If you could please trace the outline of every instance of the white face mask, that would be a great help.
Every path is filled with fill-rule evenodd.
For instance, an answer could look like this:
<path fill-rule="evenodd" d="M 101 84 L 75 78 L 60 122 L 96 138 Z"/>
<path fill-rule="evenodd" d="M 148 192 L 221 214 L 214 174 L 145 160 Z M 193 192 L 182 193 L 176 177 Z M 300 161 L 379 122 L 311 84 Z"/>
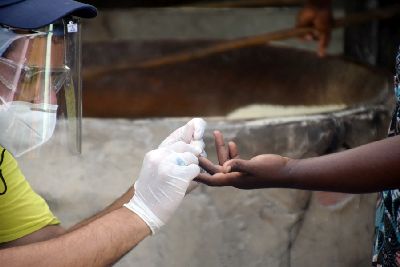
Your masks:
<path fill-rule="evenodd" d="M 0 144 L 10 152 L 14 157 L 18 157 L 40 146 L 49 140 L 53 134 L 55 128 L 57 111 L 58 106 L 49 104 L 35 104 L 19 101 L 14 101 L 0 105 Z"/>

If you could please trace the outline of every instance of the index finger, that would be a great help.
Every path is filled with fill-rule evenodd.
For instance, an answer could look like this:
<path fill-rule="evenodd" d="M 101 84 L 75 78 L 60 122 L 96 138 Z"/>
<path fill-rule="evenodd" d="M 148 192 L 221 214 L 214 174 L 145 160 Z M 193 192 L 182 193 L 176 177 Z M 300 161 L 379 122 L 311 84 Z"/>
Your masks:
<path fill-rule="evenodd" d="M 194 180 L 194 181 L 199 182 L 205 184 L 209 186 L 233 186 L 241 174 L 237 172 L 233 173 L 227 173 L 225 174 L 219 173 L 212 175 L 205 173 L 200 173 Z"/>
<path fill-rule="evenodd" d="M 216 151 L 218 160 L 220 165 L 221 165 L 229 159 L 229 154 L 228 150 L 225 146 L 224 139 L 222 133 L 219 131 L 214 131 L 214 136 Z"/>
<path fill-rule="evenodd" d="M 225 168 L 221 166 L 217 165 L 216 165 L 206 158 L 204 157 L 199 157 L 199 166 L 205 170 L 207 172 L 211 174 L 213 174 L 221 172 L 226 172 Z"/>

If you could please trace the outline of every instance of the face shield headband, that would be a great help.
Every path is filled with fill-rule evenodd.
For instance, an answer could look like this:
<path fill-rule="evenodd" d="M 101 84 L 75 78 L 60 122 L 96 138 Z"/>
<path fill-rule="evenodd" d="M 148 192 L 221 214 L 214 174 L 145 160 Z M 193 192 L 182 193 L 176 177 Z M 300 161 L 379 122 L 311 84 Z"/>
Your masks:
<path fill-rule="evenodd" d="M 81 107 L 81 52 L 80 25 L 78 20 L 72 17 L 60 20 L 43 28 L 32 31 L 11 28 L 4 26 L 0 26 L 0 129 L 0 145 L 6 148 L 16 156 L 21 155 L 38 147 L 49 140 L 53 134 L 56 127 L 56 117 L 59 130 L 63 132 L 64 138 L 70 151 L 81 153 L 81 118 L 82 114 Z"/>

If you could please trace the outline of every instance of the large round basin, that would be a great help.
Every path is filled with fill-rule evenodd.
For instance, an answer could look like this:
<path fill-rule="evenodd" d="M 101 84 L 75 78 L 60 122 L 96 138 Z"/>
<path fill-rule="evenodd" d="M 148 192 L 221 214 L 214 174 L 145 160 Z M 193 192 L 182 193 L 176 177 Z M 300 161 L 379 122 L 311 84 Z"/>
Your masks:
<path fill-rule="evenodd" d="M 86 45 L 84 57 L 84 115 L 92 117 L 119 117 L 132 118 L 186 116 L 223 116 L 243 106 L 254 104 L 287 105 L 346 105 L 351 107 L 376 103 L 387 97 L 387 77 L 375 70 L 352 63 L 339 58 L 319 58 L 313 53 L 285 47 L 269 46 L 254 47 L 229 51 L 194 60 L 179 63 L 143 68 L 136 66 L 144 61 L 183 51 L 191 51 L 214 44 L 214 42 L 198 41 L 143 41 L 141 42 L 123 42 Z M 114 69 L 122 64 L 124 69 Z"/>

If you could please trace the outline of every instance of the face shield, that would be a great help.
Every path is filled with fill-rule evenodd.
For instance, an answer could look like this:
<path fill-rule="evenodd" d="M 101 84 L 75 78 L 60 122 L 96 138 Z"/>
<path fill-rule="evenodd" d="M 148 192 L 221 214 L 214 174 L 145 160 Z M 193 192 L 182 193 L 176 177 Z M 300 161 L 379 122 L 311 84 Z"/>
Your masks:
<path fill-rule="evenodd" d="M 81 76 L 80 26 L 77 19 L 71 17 L 62 19 L 46 27 L 32 31 L 4 27 L 0 27 L 0 145 L 4 147 L 17 157 L 42 146 L 57 132 L 63 133 L 63 141 L 72 153 L 81 153 Z"/>

